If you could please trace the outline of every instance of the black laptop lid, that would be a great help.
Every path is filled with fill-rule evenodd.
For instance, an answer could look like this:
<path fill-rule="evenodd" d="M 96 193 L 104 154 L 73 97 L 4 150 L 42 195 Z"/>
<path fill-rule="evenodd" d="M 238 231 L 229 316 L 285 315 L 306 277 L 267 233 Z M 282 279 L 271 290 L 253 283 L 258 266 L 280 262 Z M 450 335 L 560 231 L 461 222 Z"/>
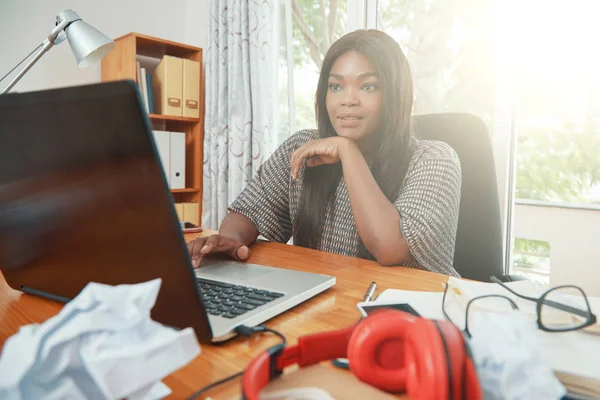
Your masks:
<path fill-rule="evenodd" d="M 210 341 L 211 333 L 207 317 L 202 307 L 193 272 L 165 178 L 152 139 L 151 128 L 143 110 L 137 86 L 134 82 L 123 81 L 0 96 L 0 268 L 11 287 L 33 293 L 65 299 L 74 298 L 89 281 L 111 284 L 138 283 L 161 277 L 162 284 L 152 317 L 159 322 L 181 328 L 192 326 L 201 341 Z"/>

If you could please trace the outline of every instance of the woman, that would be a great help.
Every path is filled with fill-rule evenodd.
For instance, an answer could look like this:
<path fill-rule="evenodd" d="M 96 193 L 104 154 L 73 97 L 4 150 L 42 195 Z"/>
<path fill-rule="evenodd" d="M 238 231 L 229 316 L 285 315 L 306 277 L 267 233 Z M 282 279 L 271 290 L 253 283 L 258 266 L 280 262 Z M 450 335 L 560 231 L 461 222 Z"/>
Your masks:
<path fill-rule="evenodd" d="M 352 32 L 342 37 L 331 46 L 324 59 L 316 93 L 316 110 L 318 130 L 303 130 L 288 138 L 261 167 L 250 184 L 232 204 L 218 234 L 187 243 L 193 265 L 198 266 L 202 256 L 214 253 L 224 253 L 236 260 L 247 260 L 250 255 L 249 245 L 260 235 L 271 241 L 286 242 L 293 237 L 293 244 L 351 256 L 374 259 L 382 265 L 403 265 L 451 275 L 458 275 L 452 265 L 460 199 L 461 172 L 459 158 L 450 146 L 437 141 L 418 141 L 411 135 L 413 92 L 413 84 L 408 62 L 398 44 L 387 34 L 374 30 Z"/>

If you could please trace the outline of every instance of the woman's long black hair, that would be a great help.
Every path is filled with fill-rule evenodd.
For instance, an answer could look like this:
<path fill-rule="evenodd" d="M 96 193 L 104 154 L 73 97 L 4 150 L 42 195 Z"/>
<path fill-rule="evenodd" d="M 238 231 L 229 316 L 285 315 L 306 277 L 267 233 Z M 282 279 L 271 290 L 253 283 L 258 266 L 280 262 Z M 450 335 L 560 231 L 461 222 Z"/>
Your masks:
<path fill-rule="evenodd" d="M 373 30 L 358 30 L 344 36 L 332 44 L 323 61 L 316 94 L 315 108 L 318 130 L 321 138 L 336 136 L 326 108 L 329 75 L 334 62 L 342 55 L 351 51 L 355 51 L 367 57 L 378 75 L 382 94 L 382 106 L 381 123 L 376 133 L 375 155 L 372 173 L 382 191 L 391 202 L 396 199 L 405 176 L 412 151 L 411 145 L 413 90 L 413 83 L 408 61 L 397 42 L 384 32 Z M 303 189 L 299 204 L 299 209 L 294 222 L 294 244 L 316 249 L 320 244 L 327 209 L 334 209 L 334 196 L 342 175 L 342 164 L 338 163 L 304 169 Z M 372 258 L 361 240 L 358 257 Z"/>

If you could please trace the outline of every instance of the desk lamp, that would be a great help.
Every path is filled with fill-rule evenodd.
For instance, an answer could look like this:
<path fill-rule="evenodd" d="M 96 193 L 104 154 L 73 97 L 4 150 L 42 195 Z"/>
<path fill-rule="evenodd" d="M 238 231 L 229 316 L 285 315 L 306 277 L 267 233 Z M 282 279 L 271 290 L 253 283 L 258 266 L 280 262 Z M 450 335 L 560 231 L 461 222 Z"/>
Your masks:
<path fill-rule="evenodd" d="M 7 74 L 0 81 L 10 74 L 32 54 L 41 47 L 41 49 L 17 75 L 0 93 L 0 95 L 7 93 L 28 71 L 47 51 L 55 45 L 62 43 L 67 38 L 75 58 L 80 68 L 86 67 L 100 60 L 108 54 L 115 46 L 116 43 L 94 28 L 83 21 L 73 10 L 67 9 L 57 15 L 55 27 L 49 34 L 47 39 Z"/>

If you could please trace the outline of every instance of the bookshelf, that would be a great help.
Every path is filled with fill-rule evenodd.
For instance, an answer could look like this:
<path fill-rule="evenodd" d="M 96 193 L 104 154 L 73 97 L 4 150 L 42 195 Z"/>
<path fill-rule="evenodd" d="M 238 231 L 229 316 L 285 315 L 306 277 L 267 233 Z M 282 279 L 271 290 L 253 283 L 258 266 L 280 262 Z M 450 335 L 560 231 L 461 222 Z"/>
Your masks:
<path fill-rule="evenodd" d="M 164 55 L 168 55 L 198 61 L 202 67 L 202 49 L 184 44 L 136 33 L 131 33 L 114 39 L 116 45 L 113 51 L 102 60 L 101 71 L 101 78 L 103 82 L 108 81 L 128 79 L 135 81 L 137 71 L 136 60 L 146 67 L 148 72 L 152 73 Z M 200 117 L 196 118 L 169 116 L 156 114 L 147 114 L 154 130 L 186 132 L 186 176 L 185 189 L 172 189 L 171 192 L 176 203 L 198 203 L 199 215 L 202 215 L 202 180 L 204 109 L 204 81 L 201 68 L 200 75 L 200 100 L 199 105 Z"/>

